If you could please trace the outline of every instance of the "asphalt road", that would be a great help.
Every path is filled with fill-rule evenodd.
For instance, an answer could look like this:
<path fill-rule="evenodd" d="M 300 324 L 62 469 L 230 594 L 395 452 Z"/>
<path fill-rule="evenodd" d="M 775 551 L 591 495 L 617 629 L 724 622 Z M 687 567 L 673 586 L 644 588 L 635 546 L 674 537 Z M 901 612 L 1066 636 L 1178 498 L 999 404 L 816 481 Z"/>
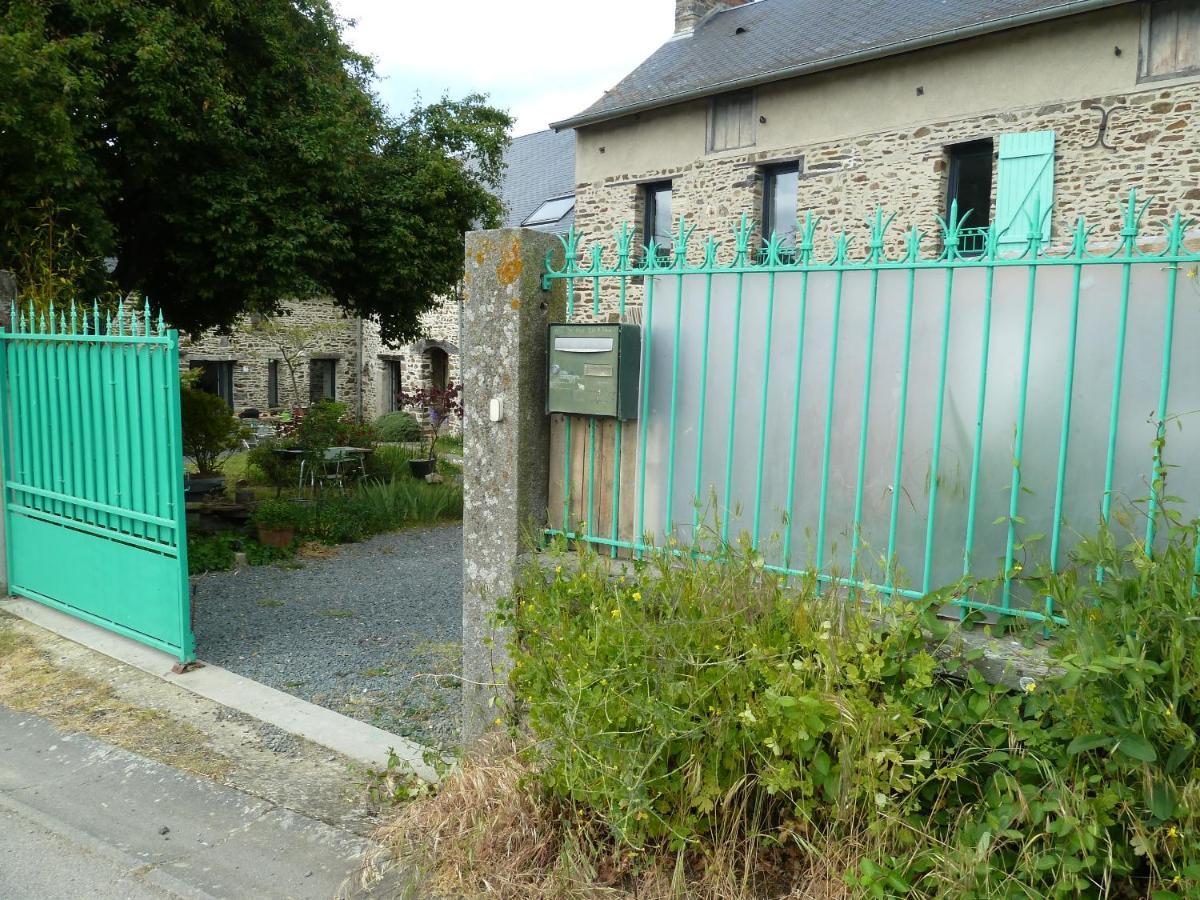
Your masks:
<path fill-rule="evenodd" d="M 0 886 L 0 897 L 45 900 L 179 898 L 206 900 L 213 898 L 284 898 L 328 900 L 338 895 L 342 883 L 355 867 L 366 842 L 348 832 L 84 736 L 64 734 L 42 719 L 0 707 Z"/>

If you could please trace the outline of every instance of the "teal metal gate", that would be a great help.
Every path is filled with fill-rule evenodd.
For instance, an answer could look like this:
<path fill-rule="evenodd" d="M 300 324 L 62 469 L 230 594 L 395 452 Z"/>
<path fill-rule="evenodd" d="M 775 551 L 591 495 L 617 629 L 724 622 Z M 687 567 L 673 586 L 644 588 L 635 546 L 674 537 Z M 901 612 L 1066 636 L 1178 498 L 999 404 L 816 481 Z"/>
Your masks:
<path fill-rule="evenodd" d="M 39 315 L 13 310 L 12 332 L 0 332 L 0 423 L 3 460 L 3 494 L 10 592 L 35 600 L 170 653 L 186 664 L 194 659 L 187 566 L 177 331 L 166 329 L 160 312 L 155 324 L 148 303 L 141 312 L 119 306 L 115 315 L 71 309 Z"/>
<path fill-rule="evenodd" d="M 1165 503 L 1187 521 L 1200 519 L 1200 359 L 1183 344 L 1200 332 L 1200 253 L 1186 246 L 1190 224 L 1177 215 L 1153 232 L 1142 227 L 1149 204 L 1130 196 L 1118 238 L 1101 250 L 1088 245 L 1094 229 L 1080 219 L 1063 250 L 1050 252 L 1036 211 L 1024 246 L 1008 252 L 994 228 L 968 234 L 956 209 L 939 226 L 936 252 L 918 229 L 889 237 L 890 218 L 877 214 L 864 251 L 852 252 L 852 236 L 832 235 L 828 254 L 819 251 L 816 219 L 799 222 L 795 246 L 759 242 L 755 227 L 743 217 L 725 251 L 710 236 L 700 253 L 689 254 L 690 230 L 681 219 L 670 246 L 637 246 L 632 228 L 621 229 L 611 250 L 597 244 L 584 252 L 574 231 L 564 239 L 565 263 L 548 267 L 544 283 L 567 282 L 569 319 L 597 321 L 639 302 L 642 328 L 641 399 L 636 422 L 560 417 L 552 425 L 551 534 L 599 546 L 613 554 L 684 553 L 742 538 L 759 553 L 767 570 L 884 596 L 917 598 L 942 587 L 962 587 L 951 601 L 957 608 L 1041 621 L 1061 618 L 1050 598 L 1037 595 L 1026 575 L 1062 568 L 1077 537 L 1122 516 L 1148 553 L 1163 539 Z"/>

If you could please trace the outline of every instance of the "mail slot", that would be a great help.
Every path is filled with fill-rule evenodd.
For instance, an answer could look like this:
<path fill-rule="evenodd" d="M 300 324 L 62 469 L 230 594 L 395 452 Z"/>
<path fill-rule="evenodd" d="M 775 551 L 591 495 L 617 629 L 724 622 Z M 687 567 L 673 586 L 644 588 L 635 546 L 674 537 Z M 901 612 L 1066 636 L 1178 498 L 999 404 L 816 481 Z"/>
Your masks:
<path fill-rule="evenodd" d="M 555 324 L 549 328 L 549 357 L 548 412 L 614 418 L 628 420 L 637 418 L 638 392 L 640 369 L 640 328 L 630 324 Z"/>

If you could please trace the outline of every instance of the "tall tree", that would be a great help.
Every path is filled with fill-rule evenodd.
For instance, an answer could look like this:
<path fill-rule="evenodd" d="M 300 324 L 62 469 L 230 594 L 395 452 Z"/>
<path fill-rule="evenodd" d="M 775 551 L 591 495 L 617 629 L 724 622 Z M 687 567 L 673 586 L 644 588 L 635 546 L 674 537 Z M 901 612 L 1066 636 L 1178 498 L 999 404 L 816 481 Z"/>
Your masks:
<path fill-rule="evenodd" d="M 419 314 L 461 277 L 463 231 L 496 222 L 500 209 L 495 197 L 510 118 L 477 95 L 418 108 L 398 122 L 389 119 L 372 90 L 372 65 L 347 47 L 328 0 L 0 0 L 0 254 L 0 268 L 18 268 L 51 208 L 60 233 L 73 234 L 71 264 L 82 295 L 100 290 L 107 278 L 103 258 L 117 259 L 111 278 L 122 291 L 139 290 L 163 306 L 175 325 L 188 330 L 228 325 L 243 311 L 278 312 L 280 300 L 328 295 L 352 314 L 378 316 L 389 339 L 412 336 Z"/>

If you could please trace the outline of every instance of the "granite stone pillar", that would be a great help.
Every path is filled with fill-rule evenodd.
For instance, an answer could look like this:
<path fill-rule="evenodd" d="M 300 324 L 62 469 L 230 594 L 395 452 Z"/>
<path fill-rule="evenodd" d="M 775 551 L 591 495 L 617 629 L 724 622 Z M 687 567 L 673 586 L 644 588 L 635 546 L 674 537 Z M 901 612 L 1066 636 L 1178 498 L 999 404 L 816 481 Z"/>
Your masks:
<path fill-rule="evenodd" d="M 469 232 L 466 241 L 461 357 L 464 392 L 464 453 L 463 738 L 467 745 L 484 733 L 500 715 L 496 701 L 502 701 L 509 667 L 506 649 L 508 636 L 492 624 L 497 601 L 511 594 L 520 553 L 527 548 L 528 536 L 537 534 L 546 524 L 549 468 L 549 419 L 546 413 L 547 324 L 565 318 L 564 282 L 556 281 L 548 292 L 541 288 L 547 252 L 563 252 L 557 237 L 525 228 Z"/>

